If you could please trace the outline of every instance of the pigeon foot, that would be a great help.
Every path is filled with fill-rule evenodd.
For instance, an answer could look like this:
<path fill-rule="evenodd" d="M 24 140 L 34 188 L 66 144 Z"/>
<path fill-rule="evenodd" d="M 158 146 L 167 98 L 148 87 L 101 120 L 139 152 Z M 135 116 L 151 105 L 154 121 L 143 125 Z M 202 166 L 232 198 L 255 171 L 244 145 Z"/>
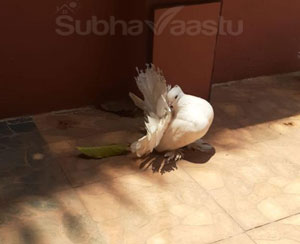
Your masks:
<path fill-rule="evenodd" d="M 182 149 L 180 149 L 176 150 L 167 152 L 164 156 L 166 159 L 166 164 L 173 163 L 171 162 L 176 162 L 180 160 L 184 157 L 184 154 Z"/>

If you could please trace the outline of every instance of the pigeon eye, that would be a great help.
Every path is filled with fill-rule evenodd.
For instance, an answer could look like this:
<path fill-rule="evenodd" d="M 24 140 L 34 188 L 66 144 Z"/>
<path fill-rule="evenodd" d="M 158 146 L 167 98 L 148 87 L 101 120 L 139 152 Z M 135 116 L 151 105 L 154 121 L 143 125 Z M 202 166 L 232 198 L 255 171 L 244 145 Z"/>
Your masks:
<path fill-rule="evenodd" d="M 178 95 L 176 95 L 175 98 L 176 100 L 178 97 Z"/>

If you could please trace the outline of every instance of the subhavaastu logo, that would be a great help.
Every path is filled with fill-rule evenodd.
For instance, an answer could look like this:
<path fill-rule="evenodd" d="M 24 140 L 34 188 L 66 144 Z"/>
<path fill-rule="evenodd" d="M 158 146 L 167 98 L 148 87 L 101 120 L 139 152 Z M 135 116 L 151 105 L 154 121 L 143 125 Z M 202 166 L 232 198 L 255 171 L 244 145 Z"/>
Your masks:
<path fill-rule="evenodd" d="M 217 35 L 219 26 L 219 35 L 228 35 L 237 36 L 243 34 L 243 20 L 236 21 L 226 20 L 221 16 L 219 21 L 207 19 L 202 21 L 196 19 L 188 20 L 184 20 L 180 19 L 179 13 L 183 10 L 184 6 L 173 7 L 173 8 L 163 10 L 162 14 L 154 21 L 137 19 L 127 20 L 117 19 L 116 16 L 111 16 L 105 20 L 94 15 L 89 18 L 80 19 L 75 16 L 80 6 L 79 0 L 70 0 L 57 7 L 56 14 L 56 23 L 57 27 L 55 31 L 58 35 L 65 36 L 69 36 L 73 34 L 84 36 L 92 34 L 99 36 L 110 35 L 116 35 L 119 33 L 126 36 L 137 36 L 143 34 L 147 28 L 150 28 L 154 35 L 158 36 L 163 34 L 167 30 L 171 35 L 176 36 L 186 35 L 191 36 L 203 35 L 208 36 Z"/>
<path fill-rule="evenodd" d="M 66 15 L 75 14 L 78 10 L 80 5 L 79 0 L 73 0 L 66 2 L 58 6 L 57 6 L 56 10 L 56 14 L 59 15 Z"/>
<path fill-rule="evenodd" d="M 147 20 L 145 20 L 145 24 L 152 30 L 155 35 L 161 35 L 165 29 L 172 21 L 176 16 L 184 7 L 185 6 L 181 6 L 177 7 L 171 8 L 167 10 L 160 16 L 156 22 L 155 24 L 154 22 Z"/>

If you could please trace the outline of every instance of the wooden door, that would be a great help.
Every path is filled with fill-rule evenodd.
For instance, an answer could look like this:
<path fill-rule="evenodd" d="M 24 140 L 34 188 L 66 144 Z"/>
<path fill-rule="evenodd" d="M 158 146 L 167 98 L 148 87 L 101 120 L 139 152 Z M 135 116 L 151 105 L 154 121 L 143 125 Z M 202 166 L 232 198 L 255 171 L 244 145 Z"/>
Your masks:
<path fill-rule="evenodd" d="M 155 12 L 155 29 L 153 47 L 153 63 L 162 69 L 168 81 L 173 85 L 177 84 L 181 86 L 185 93 L 191 94 L 205 98 L 209 98 L 210 89 L 211 83 L 215 49 L 218 30 L 220 7 L 220 3 L 211 3 L 194 5 L 180 6 L 169 8 L 157 9 Z"/>

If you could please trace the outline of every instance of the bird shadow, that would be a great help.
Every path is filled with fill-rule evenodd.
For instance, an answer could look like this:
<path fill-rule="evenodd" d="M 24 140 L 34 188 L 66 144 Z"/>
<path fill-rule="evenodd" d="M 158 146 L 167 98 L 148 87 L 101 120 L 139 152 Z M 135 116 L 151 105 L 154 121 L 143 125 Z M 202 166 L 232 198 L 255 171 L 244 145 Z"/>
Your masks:
<path fill-rule="evenodd" d="M 178 169 L 177 164 L 178 161 L 174 160 L 168 161 L 164 156 L 164 154 L 156 152 L 153 152 L 153 153 L 143 158 L 143 159 L 139 167 L 141 169 L 146 169 L 144 170 L 151 168 L 154 174 L 155 173 L 160 173 L 161 175 L 174 171 Z M 203 152 L 199 151 L 185 148 L 184 151 L 184 160 L 185 160 L 190 163 L 195 164 L 204 164 L 206 163 L 215 155 L 216 151 L 214 147 L 211 148 L 213 149 Z"/>
<path fill-rule="evenodd" d="M 205 152 L 200 151 L 191 149 L 186 149 L 184 155 L 184 159 L 190 163 L 195 164 L 204 164 L 206 163 L 215 155 L 216 151 L 214 147 L 213 146 L 210 150 L 206 150 Z"/>

